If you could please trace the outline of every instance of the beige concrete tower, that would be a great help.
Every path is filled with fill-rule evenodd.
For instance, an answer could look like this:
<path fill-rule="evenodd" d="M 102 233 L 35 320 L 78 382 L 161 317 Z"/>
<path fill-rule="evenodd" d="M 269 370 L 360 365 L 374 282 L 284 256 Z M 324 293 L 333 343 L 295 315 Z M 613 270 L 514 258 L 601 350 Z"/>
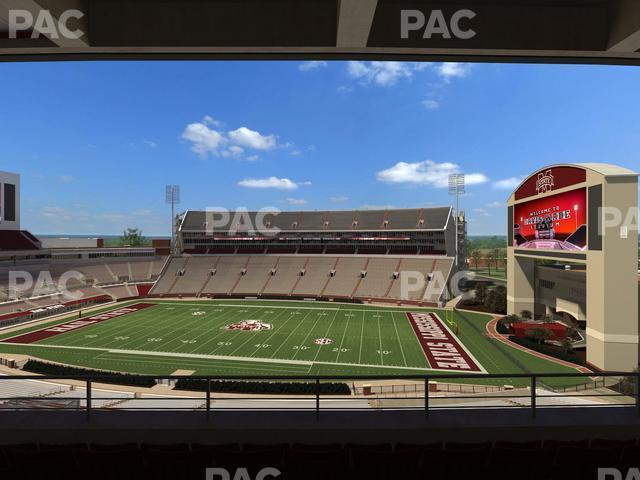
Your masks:
<path fill-rule="evenodd" d="M 584 294 L 587 341 L 587 362 L 595 368 L 610 371 L 630 371 L 638 366 L 638 282 L 637 278 L 638 244 L 637 218 L 638 174 L 623 168 L 606 164 L 552 165 L 533 173 L 513 192 L 508 201 L 507 303 L 509 313 L 518 313 L 523 310 L 539 312 L 549 307 L 549 300 L 545 300 L 546 307 L 536 300 L 537 281 L 550 291 L 549 298 L 555 298 L 558 311 L 567 311 L 566 304 L 575 304 L 575 295 Z M 571 300 L 564 298 L 560 286 L 561 276 L 554 282 L 547 269 L 544 280 L 536 278 L 535 260 L 550 260 L 584 265 L 586 269 L 586 291 L 577 293 L 573 288 Z"/>

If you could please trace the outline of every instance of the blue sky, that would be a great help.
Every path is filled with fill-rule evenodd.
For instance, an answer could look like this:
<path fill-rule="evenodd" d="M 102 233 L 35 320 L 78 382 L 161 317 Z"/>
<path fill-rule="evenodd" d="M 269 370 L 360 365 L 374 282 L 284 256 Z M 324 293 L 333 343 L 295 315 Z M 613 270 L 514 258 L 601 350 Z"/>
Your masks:
<path fill-rule="evenodd" d="M 336 209 L 433 206 L 452 203 L 444 184 L 448 173 L 463 172 L 471 182 L 460 206 L 467 212 L 470 234 L 504 234 L 505 226 L 504 202 L 521 177 L 546 164 L 572 162 L 609 162 L 640 171 L 640 69 L 630 67 L 541 65 L 344 62 L 104 62 L 8 63 L 0 65 L 0 85 L 5 93 L 0 111 L 0 141 L 4 149 L 0 169 L 22 174 L 22 226 L 36 233 L 71 234 L 116 234 L 126 227 L 140 227 L 146 235 L 167 235 L 169 228 L 169 209 L 164 203 L 164 184 L 175 183 L 182 186 L 182 208 L 228 207 L 296 209 Z"/>

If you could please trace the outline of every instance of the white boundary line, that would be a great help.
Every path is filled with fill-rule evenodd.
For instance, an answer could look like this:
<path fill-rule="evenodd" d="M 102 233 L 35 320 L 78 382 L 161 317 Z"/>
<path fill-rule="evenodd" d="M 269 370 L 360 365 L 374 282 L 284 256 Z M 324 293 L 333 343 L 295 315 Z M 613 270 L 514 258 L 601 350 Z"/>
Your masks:
<path fill-rule="evenodd" d="M 188 358 L 214 360 L 235 361 L 239 361 L 253 363 L 269 363 L 311 366 L 315 364 L 373 368 L 392 369 L 419 371 L 423 369 L 415 367 L 389 366 L 356 363 L 336 362 L 292 360 L 275 359 L 260 357 L 236 357 L 220 355 L 193 354 L 189 354 L 174 352 L 163 352 L 134 350 L 106 349 L 83 347 L 65 347 L 57 345 L 37 344 L 29 344 L 29 347 L 42 348 L 66 348 L 76 350 L 100 351 L 110 353 L 122 354 L 138 356 L 150 356 L 165 357 Z M 449 370 L 424 369 L 425 370 L 453 373 Z"/>
<path fill-rule="evenodd" d="M 488 373 L 486 369 L 483 366 L 475 357 L 458 337 L 451 330 L 446 323 L 446 322 L 441 319 L 437 313 L 431 312 L 432 316 L 433 314 L 449 333 L 451 336 L 469 356 L 476 364 L 480 368 L 481 372 L 461 372 L 457 370 L 445 370 L 452 373 L 454 372 L 463 373 Z"/>

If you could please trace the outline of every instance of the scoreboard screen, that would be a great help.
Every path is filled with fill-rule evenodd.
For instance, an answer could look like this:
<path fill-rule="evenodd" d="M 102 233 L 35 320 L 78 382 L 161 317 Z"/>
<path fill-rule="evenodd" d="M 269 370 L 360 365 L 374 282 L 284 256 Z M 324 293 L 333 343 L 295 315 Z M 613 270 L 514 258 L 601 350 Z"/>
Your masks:
<path fill-rule="evenodd" d="M 514 205 L 513 232 L 513 244 L 518 248 L 565 250 L 583 250 L 587 249 L 586 240 L 587 216 L 586 187 L 544 197 Z"/>

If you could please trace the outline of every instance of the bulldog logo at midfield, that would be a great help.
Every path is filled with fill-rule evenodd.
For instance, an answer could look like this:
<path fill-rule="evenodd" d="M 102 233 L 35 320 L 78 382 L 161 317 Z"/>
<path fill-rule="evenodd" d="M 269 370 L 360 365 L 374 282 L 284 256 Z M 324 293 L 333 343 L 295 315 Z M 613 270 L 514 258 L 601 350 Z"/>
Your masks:
<path fill-rule="evenodd" d="M 273 328 L 272 324 L 262 322 L 258 320 L 253 320 L 250 319 L 230 324 L 223 328 L 227 330 L 257 331 L 265 330 L 269 330 Z"/>

